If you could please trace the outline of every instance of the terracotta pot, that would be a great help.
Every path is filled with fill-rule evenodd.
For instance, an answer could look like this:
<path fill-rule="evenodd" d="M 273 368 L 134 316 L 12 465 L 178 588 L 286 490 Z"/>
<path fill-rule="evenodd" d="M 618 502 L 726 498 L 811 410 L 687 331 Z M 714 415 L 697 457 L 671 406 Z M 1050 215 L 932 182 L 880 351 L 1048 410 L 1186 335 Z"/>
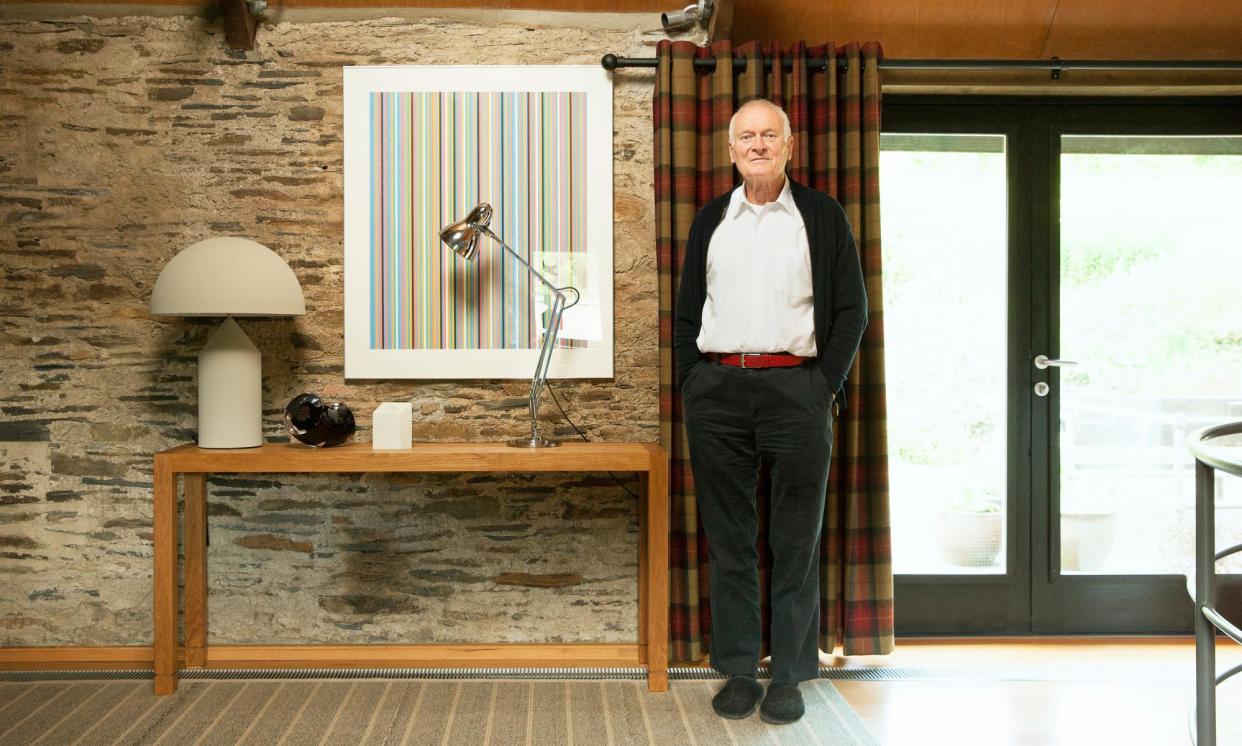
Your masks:
<path fill-rule="evenodd" d="M 1061 567 L 1063 571 L 1093 571 L 1103 569 L 1113 545 L 1115 532 L 1116 514 L 1110 511 L 1063 511 L 1061 513 Z"/>
<path fill-rule="evenodd" d="M 937 528 L 940 550 L 945 559 L 953 565 L 975 567 L 992 565 L 1001 549 L 1003 512 L 981 512 L 942 511 L 939 515 Z"/>

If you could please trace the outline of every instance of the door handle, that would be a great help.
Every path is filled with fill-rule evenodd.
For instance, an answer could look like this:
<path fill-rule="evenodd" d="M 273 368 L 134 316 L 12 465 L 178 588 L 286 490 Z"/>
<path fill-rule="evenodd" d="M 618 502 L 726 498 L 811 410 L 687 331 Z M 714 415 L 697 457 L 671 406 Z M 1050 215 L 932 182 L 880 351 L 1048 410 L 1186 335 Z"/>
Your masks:
<path fill-rule="evenodd" d="M 1076 361 L 1057 359 L 1049 359 L 1046 355 L 1040 354 L 1035 357 L 1033 362 L 1035 367 L 1042 370 L 1051 367 L 1057 367 L 1074 366 L 1078 364 Z"/>

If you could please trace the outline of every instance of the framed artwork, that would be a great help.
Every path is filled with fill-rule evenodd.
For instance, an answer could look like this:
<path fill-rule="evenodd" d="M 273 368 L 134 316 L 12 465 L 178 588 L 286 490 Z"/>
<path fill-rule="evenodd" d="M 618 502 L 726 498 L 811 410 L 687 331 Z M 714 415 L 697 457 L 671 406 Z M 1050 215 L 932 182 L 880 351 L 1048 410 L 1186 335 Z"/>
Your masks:
<path fill-rule="evenodd" d="M 460 379 L 531 378 L 553 298 L 521 263 L 490 238 L 480 237 L 476 261 L 464 260 L 440 243 L 439 232 L 484 201 L 495 211 L 489 228 L 557 287 L 577 287 L 581 301 L 564 311 L 549 378 L 609 378 L 613 376 L 612 143 L 612 82 L 599 65 L 576 66 L 424 66 L 346 67 L 344 71 L 345 247 L 345 376 L 366 379 Z"/>

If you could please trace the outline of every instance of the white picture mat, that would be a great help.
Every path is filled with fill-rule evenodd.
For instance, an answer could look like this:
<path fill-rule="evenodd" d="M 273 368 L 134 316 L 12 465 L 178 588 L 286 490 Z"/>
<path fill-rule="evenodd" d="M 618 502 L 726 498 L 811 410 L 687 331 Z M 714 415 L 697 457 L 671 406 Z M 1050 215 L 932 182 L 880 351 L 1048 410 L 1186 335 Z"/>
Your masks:
<path fill-rule="evenodd" d="M 350 379 L 530 379 L 539 357 L 539 349 L 503 350 L 378 350 L 369 348 L 370 274 L 369 253 L 369 95 L 374 92 L 586 92 L 587 166 L 587 249 L 594 264 L 607 270 L 593 275 L 601 281 L 596 289 L 602 340 L 582 349 L 556 349 L 552 357 L 548 378 L 613 378 L 613 263 L 612 82 L 608 73 L 597 65 L 566 65 L 562 66 L 396 66 L 344 68 L 345 312 L 345 378 Z M 498 261 L 504 249 L 490 239 L 480 238 L 479 251 Z"/>

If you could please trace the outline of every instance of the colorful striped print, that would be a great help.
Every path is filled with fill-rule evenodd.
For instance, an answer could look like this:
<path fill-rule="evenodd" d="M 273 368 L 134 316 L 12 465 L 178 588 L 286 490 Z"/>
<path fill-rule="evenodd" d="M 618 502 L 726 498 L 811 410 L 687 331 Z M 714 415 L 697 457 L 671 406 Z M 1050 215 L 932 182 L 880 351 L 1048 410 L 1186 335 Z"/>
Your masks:
<path fill-rule="evenodd" d="M 482 238 L 477 262 L 465 262 L 439 243 L 440 228 L 461 218 L 480 201 L 495 207 L 491 229 L 558 286 L 569 283 L 569 261 L 557 261 L 555 251 L 570 255 L 586 251 L 585 147 L 586 93 L 576 92 L 377 92 L 370 94 L 370 348 L 376 349 L 517 349 L 538 347 L 542 326 L 538 311 L 550 307 L 550 297 L 524 267 L 488 238 Z M 540 290 L 540 304 L 532 296 L 532 289 Z M 546 270 L 539 253 L 548 252 Z"/>

